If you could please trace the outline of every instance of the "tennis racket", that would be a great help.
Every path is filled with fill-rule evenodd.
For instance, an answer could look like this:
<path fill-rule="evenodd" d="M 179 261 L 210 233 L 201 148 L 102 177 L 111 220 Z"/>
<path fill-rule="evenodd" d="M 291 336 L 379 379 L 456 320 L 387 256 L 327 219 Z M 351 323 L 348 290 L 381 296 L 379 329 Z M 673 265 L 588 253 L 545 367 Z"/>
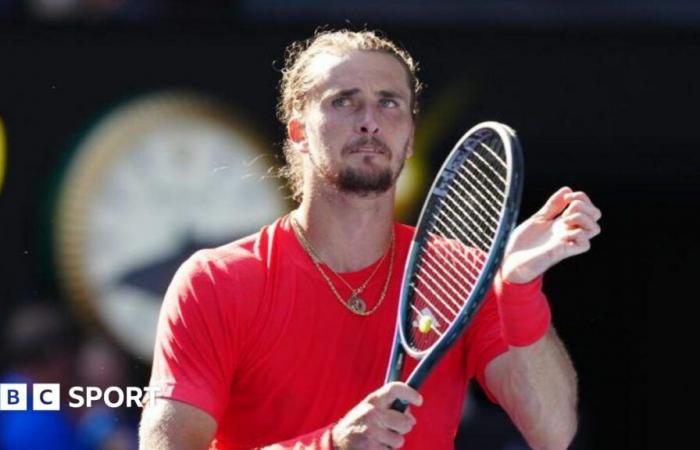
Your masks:
<path fill-rule="evenodd" d="M 395 337 L 385 382 L 397 381 L 400 377 L 406 354 L 420 361 L 405 382 L 413 388 L 418 390 L 435 365 L 464 331 L 477 312 L 501 263 L 510 234 L 516 223 L 521 197 L 523 181 L 523 165 L 521 149 L 514 131 L 505 125 L 495 122 L 484 122 L 470 129 L 455 146 L 440 169 L 424 204 L 410 248 L 402 282 Z M 397 399 L 392 405 L 394 410 L 405 411 L 407 404 Z"/>

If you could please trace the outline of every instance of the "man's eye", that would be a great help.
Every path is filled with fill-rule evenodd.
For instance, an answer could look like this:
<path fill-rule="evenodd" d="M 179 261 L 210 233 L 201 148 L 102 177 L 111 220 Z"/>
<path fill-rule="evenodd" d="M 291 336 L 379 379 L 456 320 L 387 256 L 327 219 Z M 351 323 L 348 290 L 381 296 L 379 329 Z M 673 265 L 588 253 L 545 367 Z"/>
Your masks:
<path fill-rule="evenodd" d="M 350 103 L 350 99 L 347 97 L 340 97 L 333 100 L 332 103 L 333 106 L 338 107 L 348 106 Z"/>
<path fill-rule="evenodd" d="M 388 98 L 384 98 L 380 100 L 380 104 L 382 107 L 393 108 L 398 107 L 398 102 L 393 99 Z"/>

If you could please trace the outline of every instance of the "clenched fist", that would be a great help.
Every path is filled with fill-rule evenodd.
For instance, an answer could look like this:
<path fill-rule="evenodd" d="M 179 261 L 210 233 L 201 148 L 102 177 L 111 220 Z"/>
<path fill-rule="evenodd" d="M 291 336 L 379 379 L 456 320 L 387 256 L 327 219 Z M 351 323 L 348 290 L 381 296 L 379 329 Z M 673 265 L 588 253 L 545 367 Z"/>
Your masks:
<path fill-rule="evenodd" d="M 404 383 L 394 382 L 383 386 L 369 395 L 346 414 L 332 429 L 332 436 L 334 448 L 338 450 L 383 450 L 387 448 L 396 449 L 401 448 L 404 443 L 404 435 L 411 431 L 416 421 L 408 409 L 403 413 L 394 410 L 389 407 L 397 398 L 419 407 L 422 403 L 422 397 L 418 392 Z"/>

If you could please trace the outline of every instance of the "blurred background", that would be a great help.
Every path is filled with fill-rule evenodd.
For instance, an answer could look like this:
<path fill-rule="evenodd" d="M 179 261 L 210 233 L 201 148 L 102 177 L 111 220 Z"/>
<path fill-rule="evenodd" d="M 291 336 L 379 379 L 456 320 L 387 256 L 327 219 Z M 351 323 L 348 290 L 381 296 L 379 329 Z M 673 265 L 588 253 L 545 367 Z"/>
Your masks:
<path fill-rule="evenodd" d="M 5 382 L 59 382 L 65 386 L 146 386 L 159 302 L 177 266 L 197 248 L 220 244 L 250 233 L 294 206 L 270 170 L 280 165 L 283 128 L 275 119 L 276 91 L 286 45 L 310 36 L 318 26 L 380 29 L 406 47 L 420 63 L 420 78 L 427 84 L 417 130 L 416 153 L 401 179 L 397 217 L 414 224 L 428 183 L 453 144 L 471 126 L 483 120 L 498 120 L 516 128 L 525 151 L 526 176 L 522 217 L 530 216 L 561 184 L 585 190 L 603 211 L 603 234 L 594 241 L 593 250 L 548 272 L 545 286 L 554 314 L 554 322 L 579 371 L 581 426 L 572 449 L 670 448 L 648 443 L 658 419 L 670 410 L 649 406 L 656 395 L 684 398 L 689 379 L 675 365 L 685 347 L 682 301 L 693 300 L 692 258 L 697 252 L 700 140 L 696 133 L 700 70 L 700 3 L 688 0 L 467 1 L 253 0 L 0 0 L 0 381 Z M 99 408 L 0 414 L 0 449 L 136 449 L 137 408 Z M 456 448 L 512 450 L 527 448 L 503 412 L 472 385 Z"/>

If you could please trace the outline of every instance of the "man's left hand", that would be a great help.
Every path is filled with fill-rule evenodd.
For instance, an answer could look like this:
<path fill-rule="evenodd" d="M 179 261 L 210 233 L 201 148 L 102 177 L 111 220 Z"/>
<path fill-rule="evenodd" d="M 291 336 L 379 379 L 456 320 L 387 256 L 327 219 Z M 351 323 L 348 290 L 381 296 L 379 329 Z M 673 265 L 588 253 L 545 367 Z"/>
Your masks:
<path fill-rule="evenodd" d="M 509 242 L 502 267 L 502 276 L 504 280 L 513 283 L 526 283 L 541 275 L 548 269 L 562 260 L 588 251 L 590 247 L 590 239 L 599 234 L 601 230 L 597 222 L 601 217 L 601 212 L 583 191 L 574 191 L 567 187 L 563 187 L 553 194 L 538 212 L 518 226 L 514 231 Z"/>

